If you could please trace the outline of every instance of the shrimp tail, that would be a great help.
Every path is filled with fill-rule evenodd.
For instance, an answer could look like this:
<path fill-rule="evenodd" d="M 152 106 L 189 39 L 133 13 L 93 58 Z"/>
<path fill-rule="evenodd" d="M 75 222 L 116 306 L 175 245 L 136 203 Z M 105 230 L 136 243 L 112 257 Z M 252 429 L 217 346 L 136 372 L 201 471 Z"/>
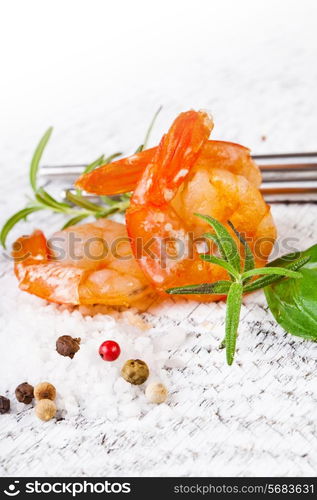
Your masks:
<path fill-rule="evenodd" d="M 133 203 L 145 203 L 150 200 L 152 204 L 160 206 L 164 203 L 168 202 L 174 197 L 178 187 L 182 184 L 188 175 L 191 168 L 197 160 L 213 128 L 213 122 L 210 116 L 206 112 L 190 110 L 179 115 L 173 123 L 167 134 L 163 136 L 152 161 L 148 166 L 141 179 L 134 194 L 134 198 Z"/>
<path fill-rule="evenodd" d="M 24 268 L 32 263 L 38 263 L 41 261 L 47 260 L 49 255 L 49 251 L 46 238 L 41 230 L 37 230 L 30 236 L 23 236 L 17 239 L 13 245 L 12 256 L 14 260 L 15 266 L 15 272 L 18 277 Z"/>
<path fill-rule="evenodd" d="M 98 195 L 115 195 L 128 192 L 133 191 L 148 164 L 151 162 L 157 148 L 151 148 L 128 157 L 102 166 L 87 174 L 82 175 L 76 182 L 76 187 Z"/>
<path fill-rule="evenodd" d="M 50 259 L 50 253 L 46 238 L 42 232 L 37 230 L 31 236 L 22 236 L 14 243 L 13 248 L 12 256 L 14 260 L 14 269 L 19 282 L 20 289 L 50 301 L 58 303 L 72 304 L 74 305 L 79 304 L 79 296 L 78 291 L 80 282 L 83 276 L 84 271 L 78 268 L 70 266 L 66 267 L 60 263 Z"/>

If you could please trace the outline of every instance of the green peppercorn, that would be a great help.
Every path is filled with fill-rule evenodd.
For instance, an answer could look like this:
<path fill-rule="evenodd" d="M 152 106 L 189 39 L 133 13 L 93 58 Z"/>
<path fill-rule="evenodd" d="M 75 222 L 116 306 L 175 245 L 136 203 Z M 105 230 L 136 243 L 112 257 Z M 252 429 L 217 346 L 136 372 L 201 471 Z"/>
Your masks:
<path fill-rule="evenodd" d="M 143 361 L 138 359 L 126 361 L 121 370 L 121 374 L 124 379 L 128 382 L 134 385 L 140 385 L 144 383 L 147 379 L 149 375 L 149 370 L 147 364 Z"/>

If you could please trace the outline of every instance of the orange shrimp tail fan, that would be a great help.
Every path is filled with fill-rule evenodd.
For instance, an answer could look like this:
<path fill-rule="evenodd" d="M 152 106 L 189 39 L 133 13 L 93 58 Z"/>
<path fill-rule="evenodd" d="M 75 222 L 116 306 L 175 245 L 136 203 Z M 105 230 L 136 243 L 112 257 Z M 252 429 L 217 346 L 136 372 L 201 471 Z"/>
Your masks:
<path fill-rule="evenodd" d="M 56 303 L 75 304 L 79 304 L 78 288 L 83 275 L 83 270 L 70 266 L 66 267 L 60 263 L 50 259 L 50 254 L 46 239 L 44 235 L 41 231 L 37 230 L 31 236 L 22 236 L 14 243 L 13 247 L 12 256 L 14 260 L 14 269 L 19 282 L 20 289 L 27 292 Z"/>
<path fill-rule="evenodd" d="M 76 182 L 76 187 L 91 193 L 99 195 L 114 195 L 133 191 L 148 164 L 150 163 L 155 153 L 157 148 L 152 148 L 128 157 L 99 167 L 91 172 L 81 176 Z"/>

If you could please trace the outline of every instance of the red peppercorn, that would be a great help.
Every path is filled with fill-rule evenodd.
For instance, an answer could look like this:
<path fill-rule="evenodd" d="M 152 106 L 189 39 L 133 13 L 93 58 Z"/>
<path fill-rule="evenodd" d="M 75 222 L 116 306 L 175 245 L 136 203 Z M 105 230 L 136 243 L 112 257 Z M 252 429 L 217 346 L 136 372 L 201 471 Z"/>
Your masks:
<path fill-rule="evenodd" d="M 112 361 L 116 360 L 119 356 L 121 352 L 120 346 L 117 342 L 110 340 L 106 340 L 108 341 L 103 342 L 100 347 L 99 349 L 99 353 L 101 357 L 104 361 Z"/>

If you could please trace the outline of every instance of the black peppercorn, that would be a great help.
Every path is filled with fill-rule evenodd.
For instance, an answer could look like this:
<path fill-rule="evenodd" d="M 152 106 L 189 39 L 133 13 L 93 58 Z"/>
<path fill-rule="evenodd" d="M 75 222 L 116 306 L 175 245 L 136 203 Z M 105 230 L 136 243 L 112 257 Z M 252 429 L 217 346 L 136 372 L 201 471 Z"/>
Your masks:
<path fill-rule="evenodd" d="M 10 400 L 7 398 L 3 396 L 0 396 L 0 414 L 4 414 L 9 412 L 10 408 Z"/>
<path fill-rule="evenodd" d="M 17 400 L 22 403 L 26 404 L 30 404 L 32 401 L 34 397 L 34 390 L 33 386 L 32 386 L 26 382 L 22 383 L 16 388 L 15 393 Z"/>
<path fill-rule="evenodd" d="M 71 360 L 80 348 L 80 344 L 81 340 L 80 338 L 74 338 L 68 335 L 64 335 L 59 337 L 56 342 L 56 349 L 59 354 L 63 356 L 67 356 L 71 358 Z"/>

